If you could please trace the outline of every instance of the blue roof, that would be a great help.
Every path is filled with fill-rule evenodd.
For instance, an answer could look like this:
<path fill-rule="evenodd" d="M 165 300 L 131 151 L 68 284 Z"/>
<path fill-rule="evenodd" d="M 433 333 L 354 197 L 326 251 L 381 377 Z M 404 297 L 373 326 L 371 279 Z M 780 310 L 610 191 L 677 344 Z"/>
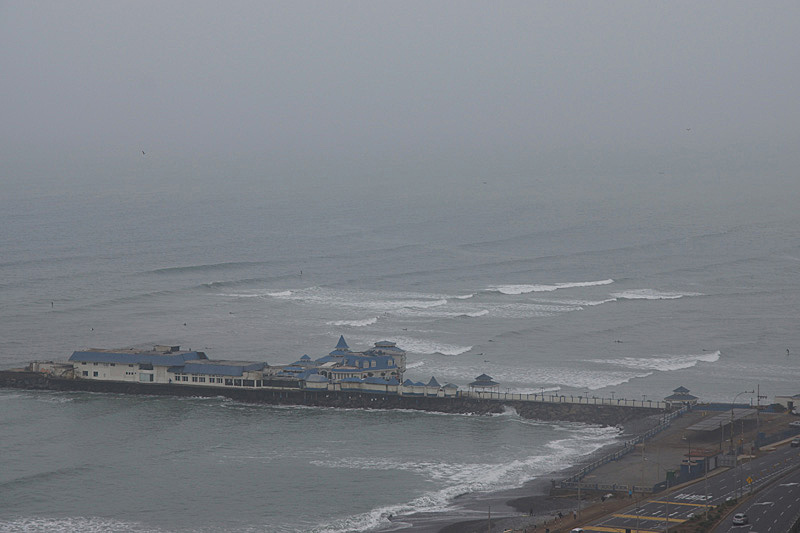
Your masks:
<path fill-rule="evenodd" d="M 346 342 L 342 334 L 335 348 L 337 350 L 345 350 L 349 351 L 349 347 Z"/>
<path fill-rule="evenodd" d="M 207 359 L 207 356 L 202 352 L 191 351 L 168 354 L 149 352 L 138 353 L 122 352 L 88 351 L 76 351 L 70 356 L 69 361 L 76 362 L 97 362 L 127 364 L 151 364 L 161 366 L 168 366 L 183 365 L 186 361 Z"/>
<path fill-rule="evenodd" d="M 305 354 L 299 359 L 302 361 L 307 361 L 311 359 L 307 354 Z"/>
<path fill-rule="evenodd" d="M 364 381 L 359 378 L 353 377 L 349 377 L 340 380 L 341 383 L 361 383 Z"/>
<path fill-rule="evenodd" d="M 427 386 L 430 387 L 441 387 L 441 386 L 435 378 L 435 377 L 432 376 L 430 381 L 428 382 Z"/>

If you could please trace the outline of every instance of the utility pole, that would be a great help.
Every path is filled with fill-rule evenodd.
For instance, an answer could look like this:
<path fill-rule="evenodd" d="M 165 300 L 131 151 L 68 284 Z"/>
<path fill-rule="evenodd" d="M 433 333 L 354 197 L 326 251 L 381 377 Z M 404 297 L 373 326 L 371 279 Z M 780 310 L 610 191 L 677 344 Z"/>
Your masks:
<path fill-rule="evenodd" d="M 765 399 L 768 397 L 765 395 L 761 396 L 760 391 L 760 383 L 757 387 L 757 408 L 756 419 L 757 423 L 756 440 L 757 441 L 760 428 L 760 399 Z"/>

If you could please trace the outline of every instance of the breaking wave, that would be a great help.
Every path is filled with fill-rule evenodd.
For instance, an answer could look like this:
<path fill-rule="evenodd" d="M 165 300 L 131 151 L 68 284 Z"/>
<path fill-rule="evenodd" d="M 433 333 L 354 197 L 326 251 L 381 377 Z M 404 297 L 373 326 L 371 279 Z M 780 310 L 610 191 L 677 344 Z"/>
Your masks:
<path fill-rule="evenodd" d="M 363 327 L 375 324 L 379 319 L 376 317 L 360 320 L 347 320 L 331 321 L 327 322 L 328 325 L 335 326 Z"/>
<path fill-rule="evenodd" d="M 552 428 L 567 433 L 566 437 L 552 440 L 542 449 L 540 454 L 497 463 L 456 463 L 441 461 L 405 461 L 391 457 L 379 458 L 364 458 L 356 457 L 315 460 L 310 462 L 319 468 L 373 471 L 404 471 L 412 473 L 426 480 L 447 484 L 443 488 L 428 492 L 408 502 L 376 508 L 370 511 L 345 518 L 311 529 L 316 533 L 341 533 L 372 530 L 397 525 L 398 518 L 415 513 L 440 511 L 449 508 L 456 497 L 468 493 L 491 491 L 521 486 L 527 481 L 556 469 L 563 469 L 575 464 L 578 459 L 616 441 L 621 431 L 615 427 L 573 426 Z M 509 412 L 505 418 L 513 419 L 518 418 L 514 413 Z M 387 519 L 390 515 L 394 517 L 392 522 Z"/>
<path fill-rule="evenodd" d="M 462 354 L 471 350 L 474 346 L 466 346 L 443 343 L 410 337 L 394 337 L 389 338 L 409 353 L 428 355 L 438 354 L 443 355 L 453 356 Z M 357 337 L 352 337 L 356 342 L 370 345 L 385 338 L 364 337 Z"/>
<path fill-rule="evenodd" d="M 616 365 L 634 369 L 639 369 L 661 371 L 675 371 L 693 367 L 702 362 L 707 362 L 712 363 L 718 361 L 721 355 L 720 351 L 701 354 L 671 355 L 661 355 L 642 358 L 628 357 L 613 359 L 592 360 L 587 362 L 603 363 Z"/>
<path fill-rule="evenodd" d="M 104 533 L 109 531 L 139 533 L 166 533 L 166 530 L 145 526 L 141 523 L 129 522 L 106 518 L 96 517 L 79 517 L 57 518 L 33 517 L 22 517 L 0 522 L 0 531 L 8 533 L 24 532 L 29 533 L 78 533 Z"/>
<path fill-rule="evenodd" d="M 535 292 L 550 292 L 562 289 L 605 285 L 613 283 L 614 279 L 606 279 L 606 280 L 582 282 L 573 282 L 550 284 L 515 284 L 501 285 L 488 288 L 487 291 L 498 292 L 508 295 L 517 295 Z"/>
<path fill-rule="evenodd" d="M 702 293 L 690 292 L 672 292 L 660 291 L 652 289 L 635 289 L 633 290 L 625 291 L 611 294 L 612 297 L 619 299 L 627 299 L 631 300 L 640 299 L 652 300 L 673 299 L 678 299 L 683 297 L 698 296 L 702 296 Z"/>

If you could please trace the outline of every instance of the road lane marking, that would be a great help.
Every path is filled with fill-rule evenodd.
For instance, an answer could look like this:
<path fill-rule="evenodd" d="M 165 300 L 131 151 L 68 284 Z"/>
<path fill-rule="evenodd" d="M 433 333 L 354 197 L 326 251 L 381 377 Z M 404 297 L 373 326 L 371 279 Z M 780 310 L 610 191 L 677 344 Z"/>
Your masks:
<path fill-rule="evenodd" d="M 671 502 L 673 501 L 666 502 L 662 500 L 650 500 L 650 502 L 655 503 L 673 505 L 689 506 L 698 507 L 709 507 L 712 505 L 706 504 L 689 503 L 683 502 Z"/>
<path fill-rule="evenodd" d="M 685 521 L 681 519 L 668 518 L 664 517 L 654 517 L 643 515 L 612 514 L 612 516 L 620 518 L 638 519 L 656 521 L 665 521 L 681 523 Z"/>
<path fill-rule="evenodd" d="M 587 532 L 593 532 L 591 531 L 606 533 L 626 533 L 626 531 L 630 531 L 632 533 L 658 533 L 660 532 L 649 530 L 636 529 L 630 528 L 617 528 L 598 526 L 584 526 L 583 529 Z"/>

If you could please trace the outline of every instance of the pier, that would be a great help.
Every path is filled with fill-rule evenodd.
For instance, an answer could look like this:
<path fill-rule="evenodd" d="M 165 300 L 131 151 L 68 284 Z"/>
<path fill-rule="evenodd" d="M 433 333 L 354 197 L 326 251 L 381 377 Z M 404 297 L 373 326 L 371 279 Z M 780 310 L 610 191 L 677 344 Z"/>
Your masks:
<path fill-rule="evenodd" d="M 570 421 L 606 425 L 614 425 L 667 411 L 666 403 L 660 402 L 549 394 L 522 394 L 493 392 L 459 391 L 452 396 L 350 391 L 309 390 L 295 387 L 264 386 L 260 387 L 230 386 L 201 386 L 179 383 L 170 384 L 112 381 L 55 377 L 45 373 L 15 370 L 0 371 L 0 387 L 18 389 L 193 397 L 215 397 L 220 396 L 247 403 L 274 405 L 289 405 L 342 408 L 387 409 L 402 409 L 459 414 L 498 414 L 513 408 L 521 417 L 528 419 Z"/>

